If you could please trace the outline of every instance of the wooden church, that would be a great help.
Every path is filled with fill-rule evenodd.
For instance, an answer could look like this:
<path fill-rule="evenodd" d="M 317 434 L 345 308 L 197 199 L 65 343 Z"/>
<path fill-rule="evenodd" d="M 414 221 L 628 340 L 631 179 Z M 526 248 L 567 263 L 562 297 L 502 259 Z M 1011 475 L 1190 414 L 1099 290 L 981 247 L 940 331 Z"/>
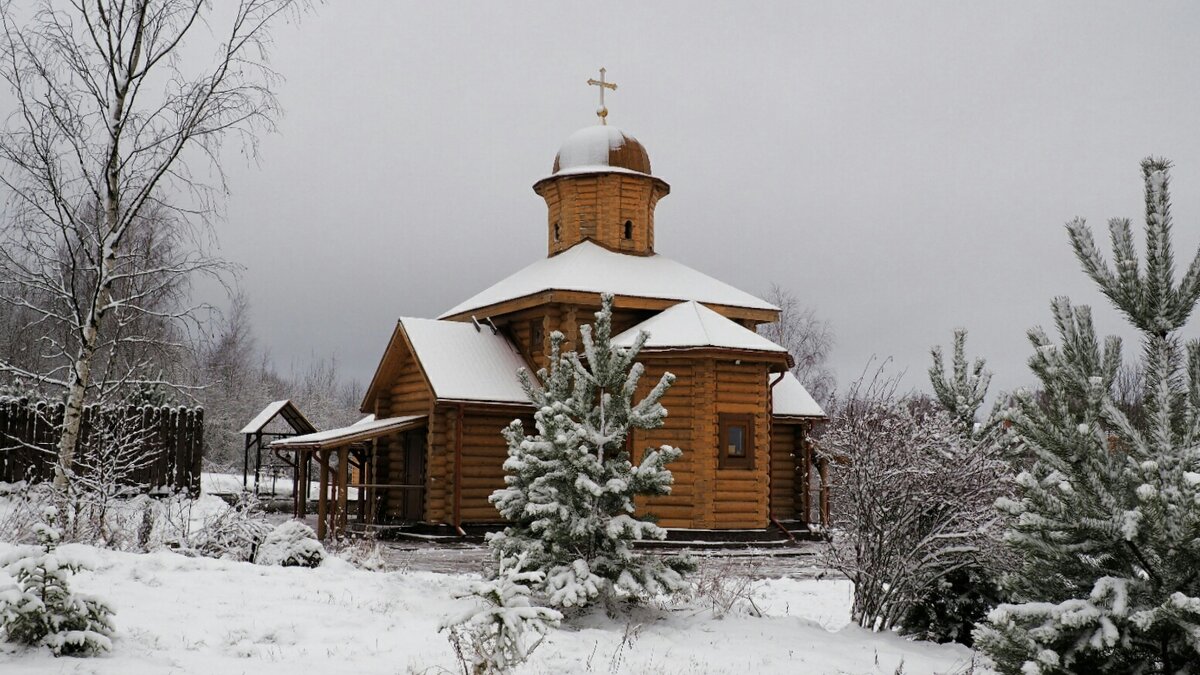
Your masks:
<path fill-rule="evenodd" d="M 499 432 L 516 417 L 533 433 L 532 410 L 516 377 L 517 369 L 546 367 L 552 330 L 566 334 L 565 350 L 575 348 L 580 324 L 593 322 L 602 291 L 615 294 L 613 328 L 617 342 L 631 343 L 639 330 L 651 334 L 640 359 L 647 366 L 642 386 L 648 390 L 666 370 L 678 378 L 662 402 L 669 412 L 664 428 L 634 433 L 635 449 L 671 444 L 684 450 L 682 458 L 670 466 L 676 481 L 671 495 L 646 500 L 641 508 L 668 528 L 736 530 L 797 529 L 821 519 L 823 471 L 805 439 L 812 424 L 825 418 L 822 410 L 788 369 L 793 364 L 786 350 L 754 332 L 757 325 L 777 320 L 779 308 L 655 251 L 655 206 L 671 190 L 667 182 L 652 173 L 648 152 L 635 137 L 605 123 L 603 104 L 600 124 L 580 130 L 564 141 L 549 174 L 532 185 L 546 204 L 546 255 L 434 318 L 399 318 L 363 401 L 364 420 L 347 428 L 282 439 L 271 448 L 297 454 L 296 467 L 319 466 L 322 488 L 318 508 L 320 534 L 345 528 L 351 503 L 363 522 L 435 525 L 463 534 L 465 527 L 495 525 L 501 518 L 487 499 L 503 482 L 507 445 Z"/>

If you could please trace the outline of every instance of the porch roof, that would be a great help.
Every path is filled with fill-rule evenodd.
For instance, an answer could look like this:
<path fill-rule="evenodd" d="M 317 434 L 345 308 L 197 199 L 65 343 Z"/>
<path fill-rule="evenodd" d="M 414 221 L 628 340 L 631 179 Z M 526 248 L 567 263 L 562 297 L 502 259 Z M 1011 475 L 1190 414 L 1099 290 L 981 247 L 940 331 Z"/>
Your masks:
<path fill-rule="evenodd" d="M 787 372 L 773 390 L 772 401 L 773 405 L 772 414 L 776 417 L 814 418 L 818 419 L 827 417 L 826 413 L 810 394 L 796 376 L 792 372 Z M 776 376 L 768 376 L 769 381 Z"/>
<path fill-rule="evenodd" d="M 353 443 L 366 441 L 426 425 L 428 420 L 428 415 L 414 415 L 371 420 L 362 420 L 346 427 L 286 438 L 273 441 L 268 447 L 275 449 L 312 450 L 321 450 L 345 446 Z"/>

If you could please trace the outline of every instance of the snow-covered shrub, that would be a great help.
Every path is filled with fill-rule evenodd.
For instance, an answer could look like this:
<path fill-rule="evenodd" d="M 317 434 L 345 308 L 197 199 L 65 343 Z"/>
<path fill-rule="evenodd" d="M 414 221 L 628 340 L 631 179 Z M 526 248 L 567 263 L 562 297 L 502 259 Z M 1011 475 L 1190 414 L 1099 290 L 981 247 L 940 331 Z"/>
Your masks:
<path fill-rule="evenodd" d="M 257 503 L 251 496 L 240 501 L 231 508 L 224 510 L 205 520 L 203 527 L 191 537 L 191 548 L 198 554 L 209 557 L 248 562 L 253 561 L 258 548 L 273 528 L 260 513 Z"/>
<path fill-rule="evenodd" d="M 48 483 L 30 483 L 22 481 L 17 483 L 0 483 L 0 541 L 8 543 L 31 543 L 38 540 L 34 530 L 44 520 L 45 510 L 54 503 L 54 492 Z"/>
<path fill-rule="evenodd" d="M 308 525 L 296 520 L 289 520 L 273 529 L 258 548 L 254 560 L 255 564 L 289 567 L 318 567 L 326 556 L 325 550 L 313 531 Z"/>
<path fill-rule="evenodd" d="M 111 636 L 114 629 L 111 619 L 113 612 L 106 602 L 96 597 L 72 592 L 69 586 L 70 575 L 80 570 L 91 569 L 85 561 L 59 548 L 61 532 L 56 526 L 56 510 L 50 508 L 45 511 L 44 521 L 35 527 L 39 544 L 20 546 L 0 558 L 0 564 L 16 580 L 15 584 L 0 588 L 0 628 L 8 641 L 31 646 L 46 646 L 56 655 L 88 655 L 111 649 Z"/>
<path fill-rule="evenodd" d="M 336 556 L 360 569 L 371 571 L 395 571 L 405 566 L 392 564 L 384 557 L 382 547 L 373 535 L 348 539 L 341 547 L 334 550 Z"/>
<path fill-rule="evenodd" d="M 754 580 L 755 564 L 738 563 L 731 559 L 726 559 L 718 563 L 700 565 L 693 581 L 692 598 L 710 609 L 714 618 L 722 618 L 738 607 L 754 616 L 761 616 L 761 612 L 754 601 L 754 597 L 761 584 Z"/>
<path fill-rule="evenodd" d="M 533 605 L 531 601 L 531 587 L 543 583 L 544 573 L 539 570 L 527 570 L 527 556 L 521 555 L 511 559 L 501 558 L 495 578 L 473 583 L 467 596 L 481 600 L 482 604 L 455 619 L 444 622 L 440 630 L 446 630 L 465 675 L 487 675 L 511 672 L 512 668 L 526 661 L 539 645 L 547 632 L 561 621 L 562 615 L 555 610 Z"/>
<path fill-rule="evenodd" d="M 897 627 L 906 613 L 937 586 L 939 580 L 958 569 L 977 563 L 994 544 L 993 529 L 998 518 L 993 503 L 1003 490 L 1006 465 L 995 453 L 985 452 L 959 432 L 959 424 L 952 415 L 923 400 L 897 398 L 894 380 L 877 373 L 871 381 L 852 384 L 848 397 L 835 405 L 832 421 L 821 440 L 820 449 L 830 459 L 834 534 L 827 550 L 831 565 L 854 582 L 853 619 L 863 627 L 881 630 Z"/>
<path fill-rule="evenodd" d="M 1119 338 L 1098 339 L 1090 309 L 1060 297 L 1051 304 L 1059 337 L 1056 342 L 1039 327 L 1028 332 L 1034 351 L 1029 363 L 1041 385 L 1039 393 L 1020 392 L 1008 416 L 1022 456 L 1015 497 L 998 503 L 1008 522 L 1004 541 L 1020 555 L 1020 571 L 1005 578 L 1011 601 L 994 609 L 976 633 L 976 645 L 1001 673 L 1200 673 L 1200 340 L 1183 344 L 1179 335 L 1200 298 L 1200 251 L 1177 283 L 1174 270 L 1167 161 L 1146 158 L 1142 164 L 1145 191 L 1146 257 L 1139 261 L 1128 219 L 1113 219 L 1109 225 L 1116 266 L 1106 261 L 1082 219 L 1067 225 L 1071 243 L 1084 270 L 1141 335 L 1142 406 L 1138 416 L 1127 415 L 1113 393 L 1122 360 Z"/>
<path fill-rule="evenodd" d="M 939 642 L 958 642 L 969 646 L 973 644 L 972 629 L 1004 598 L 998 583 L 1001 575 L 1012 567 L 1012 559 L 998 546 L 979 547 L 973 559 L 938 579 L 913 601 L 899 622 L 902 631 L 917 638 Z M 975 446 L 977 452 L 995 455 L 1008 439 L 1003 432 L 999 403 L 984 419 L 978 419 L 979 410 L 987 396 L 991 376 L 983 359 L 968 360 L 965 350 L 967 331 L 958 328 L 954 334 L 951 372 L 947 374 L 941 347 L 932 348 L 932 364 L 929 370 L 929 378 L 938 403 L 955 421 L 964 443 Z M 989 536 L 999 537 L 998 521 Z"/>
<path fill-rule="evenodd" d="M 526 392 L 535 407 L 536 435 L 527 436 L 519 419 L 503 431 L 509 446 L 504 487 L 489 498 L 511 525 L 488 539 L 497 559 L 514 558 L 524 554 L 530 567 L 546 573 L 534 586 L 554 607 L 582 607 L 598 599 L 637 598 L 687 589 L 683 574 L 691 569 L 690 561 L 635 554 L 632 543 L 644 539 L 664 539 L 666 530 L 635 514 L 634 497 L 669 494 L 674 479 L 666 465 L 681 455 L 680 449 L 668 446 L 646 450 L 639 464 L 632 463 L 626 441 L 632 429 L 653 429 L 662 425 L 667 412 L 659 402 L 675 378 L 666 373 L 644 399 L 635 404 L 631 401 L 644 368 L 634 361 L 648 336 L 643 333 L 629 349 L 611 343 L 612 295 L 605 294 L 593 327 L 579 327 L 584 354 L 562 353 L 563 333 L 552 332 L 550 368 L 537 371 L 538 385 L 526 370 L 519 373 Z"/>

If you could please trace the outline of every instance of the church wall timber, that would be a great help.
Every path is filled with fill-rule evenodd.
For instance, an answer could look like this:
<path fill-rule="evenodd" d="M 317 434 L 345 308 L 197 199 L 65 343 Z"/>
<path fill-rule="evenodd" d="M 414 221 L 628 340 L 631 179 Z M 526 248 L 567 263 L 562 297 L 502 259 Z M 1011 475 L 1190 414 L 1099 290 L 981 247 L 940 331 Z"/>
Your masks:
<path fill-rule="evenodd" d="M 771 441 L 769 433 L 767 378 L 767 365 L 716 360 L 714 372 L 715 392 L 711 423 L 715 431 L 721 414 L 747 414 L 753 416 L 754 462 L 751 468 L 716 468 L 712 496 L 711 528 L 760 528 L 768 525 L 769 450 Z M 711 453 L 715 462 L 718 451 L 718 433 L 711 433 Z"/>
<path fill-rule="evenodd" d="M 539 183 L 535 188 L 545 200 L 548 208 L 548 247 L 550 255 L 562 252 L 586 238 L 613 250 L 638 255 L 651 255 L 654 250 L 654 209 L 658 200 L 668 192 L 665 183 L 652 177 L 625 173 L 600 173 L 561 176 Z"/>
<path fill-rule="evenodd" d="M 695 393 L 694 367 L 686 361 L 645 359 L 646 369 L 638 388 L 635 402 L 645 396 L 659 381 L 664 373 L 669 371 L 676 376 L 675 382 L 660 402 L 669 411 L 661 428 L 649 430 L 634 430 L 632 460 L 638 462 L 647 448 L 658 448 L 663 445 L 679 447 L 683 454 L 679 459 L 668 465 L 674 476 L 674 484 L 670 495 L 638 499 L 639 512 L 652 514 L 658 518 L 658 524 L 664 527 L 692 527 L 696 517 L 697 488 L 700 466 L 695 448 L 695 426 L 693 398 Z"/>
<path fill-rule="evenodd" d="M 797 491 L 802 488 L 804 470 L 803 427 L 799 424 L 774 422 L 771 427 L 770 462 L 770 513 L 778 519 L 789 520 L 797 517 L 800 497 Z"/>
<path fill-rule="evenodd" d="M 378 418 L 413 415 L 429 415 L 433 404 L 433 395 L 412 355 L 405 355 L 396 372 L 395 378 L 377 398 L 375 413 Z M 385 437 L 377 441 L 376 452 L 376 477 L 380 483 L 399 484 L 406 474 L 404 446 L 398 439 Z M 383 516 L 386 520 L 399 518 L 401 505 L 404 501 L 405 491 L 399 488 L 382 490 L 384 498 Z M 426 438 L 427 454 L 434 435 L 430 433 Z"/>

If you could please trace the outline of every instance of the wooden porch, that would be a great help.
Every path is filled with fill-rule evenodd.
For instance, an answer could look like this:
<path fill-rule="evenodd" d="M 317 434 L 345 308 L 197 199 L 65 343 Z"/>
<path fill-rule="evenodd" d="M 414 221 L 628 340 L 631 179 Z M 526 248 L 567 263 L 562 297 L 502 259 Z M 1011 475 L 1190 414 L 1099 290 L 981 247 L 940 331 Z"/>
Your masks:
<path fill-rule="evenodd" d="M 405 483 L 387 482 L 378 460 L 378 440 L 423 428 L 428 424 L 428 415 L 387 418 L 379 420 L 368 419 L 347 427 L 276 440 L 268 447 L 282 455 L 290 455 L 297 486 L 307 486 L 314 479 L 309 474 L 309 466 L 315 466 L 317 474 L 317 534 L 319 539 L 342 538 L 347 531 L 352 505 L 359 522 L 367 526 L 378 523 L 380 505 L 385 495 L 399 493 L 405 495 L 405 500 L 419 504 L 425 488 L 424 483 Z M 302 519 L 308 516 L 308 490 L 295 489 L 293 499 L 293 516 Z"/>

